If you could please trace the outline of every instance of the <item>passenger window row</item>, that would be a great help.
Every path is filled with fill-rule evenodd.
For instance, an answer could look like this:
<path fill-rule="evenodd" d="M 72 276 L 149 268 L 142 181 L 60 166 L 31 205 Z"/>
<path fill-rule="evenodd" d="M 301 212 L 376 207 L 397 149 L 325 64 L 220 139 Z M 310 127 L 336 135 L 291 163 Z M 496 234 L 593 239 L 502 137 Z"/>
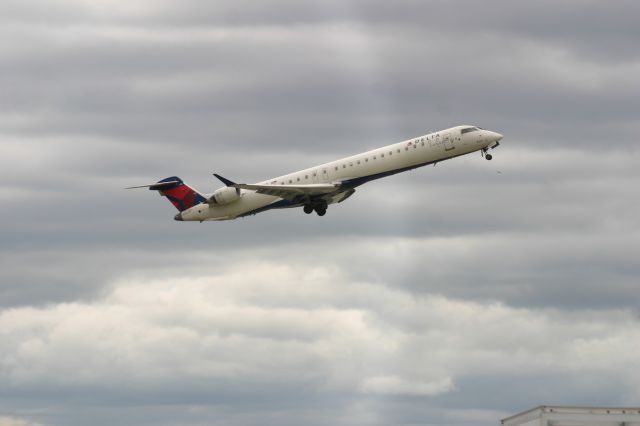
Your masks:
<path fill-rule="evenodd" d="M 417 149 L 419 143 L 423 148 L 425 145 L 425 141 L 437 137 L 439 138 L 439 134 L 435 136 L 433 135 L 417 139 L 413 141 L 408 142 L 404 149 L 405 151 L 409 151 L 409 146 L 412 145 L 413 149 Z M 365 157 L 364 160 L 365 164 L 369 162 L 369 157 Z M 342 166 L 343 170 L 347 168 L 347 163 L 343 163 Z M 393 149 L 388 152 L 389 157 L 393 155 Z M 335 165 L 334 168 L 335 172 L 339 170 L 339 166 Z M 371 160 L 377 160 L 377 155 L 373 155 Z M 360 165 L 362 160 L 356 160 L 356 165 Z M 401 153 L 401 149 L 397 147 L 396 151 L 398 154 Z M 354 163 L 352 162 L 348 162 L 349 167 L 353 167 Z M 384 152 L 380 154 L 380 158 L 386 157 Z M 300 182 L 302 178 L 297 177 L 295 182 Z M 307 173 L 304 177 L 305 180 L 308 180 L 309 176 Z M 293 179 L 288 179 L 288 183 L 291 184 L 293 183 Z M 284 185 L 286 181 L 282 180 L 279 184 Z M 327 171 L 323 169 L 323 174 L 326 175 Z M 315 171 L 312 176 L 317 176 Z M 276 181 L 271 183 L 276 183 Z"/>

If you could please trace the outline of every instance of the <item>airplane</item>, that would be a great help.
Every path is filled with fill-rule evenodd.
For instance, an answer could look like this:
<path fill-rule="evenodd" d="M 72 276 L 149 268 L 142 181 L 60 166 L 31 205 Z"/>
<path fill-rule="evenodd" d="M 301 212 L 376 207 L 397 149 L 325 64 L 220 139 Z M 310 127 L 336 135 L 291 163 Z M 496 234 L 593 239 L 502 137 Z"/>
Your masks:
<path fill-rule="evenodd" d="M 487 151 L 498 146 L 504 135 L 472 125 L 461 125 L 407 140 L 253 184 L 236 183 L 218 174 L 214 174 L 225 186 L 210 194 L 202 194 L 186 184 L 177 176 L 168 177 L 152 184 L 130 187 L 125 189 L 142 188 L 157 191 L 168 199 L 180 212 L 173 218 L 178 221 L 215 221 L 230 220 L 255 214 L 274 209 L 302 207 L 305 214 L 316 212 L 318 216 L 325 216 L 328 205 L 342 202 L 354 194 L 357 187 L 370 181 L 417 168 L 433 164 L 478 151 L 487 160 L 492 160 L 492 155 Z"/>

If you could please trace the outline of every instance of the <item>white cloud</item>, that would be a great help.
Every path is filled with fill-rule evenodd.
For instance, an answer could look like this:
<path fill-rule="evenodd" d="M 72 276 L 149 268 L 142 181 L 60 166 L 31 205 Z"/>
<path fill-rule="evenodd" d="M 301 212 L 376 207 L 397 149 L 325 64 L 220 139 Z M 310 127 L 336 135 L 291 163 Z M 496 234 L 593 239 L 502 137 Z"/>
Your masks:
<path fill-rule="evenodd" d="M 190 383 L 223 379 L 256 382 L 312 383 L 315 388 L 367 393 L 433 395 L 454 390 L 456 378 L 481 371 L 486 374 L 508 374 L 520 371 L 605 370 L 618 375 L 635 364 L 640 348 L 640 327 L 632 314 L 625 311 L 581 311 L 570 313 L 541 309 L 515 309 L 503 305 L 461 301 L 433 295 L 418 296 L 377 283 L 351 282 L 338 271 L 319 267 L 303 276 L 287 265 L 263 262 L 247 268 L 237 263 L 219 275 L 116 282 L 107 296 L 92 303 L 69 303 L 40 308 L 15 308 L 0 313 L 1 354 L 0 363 L 3 381 L 19 388 L 36 384 L 111 387 L 123 382 L 144 386 L 166 381 Z"/>
<path fill-rule="evenodd" d="M 455 387 L 451 379 L 447 378 L 438 381 L 426 382 L 417 382 L 401 378 L 394 375 L 388 376 L 378 376 L 365 379 L 359 388 L 365 393 L 386 394 L 411 395 L 415 395 L 432 396 L 452 391 Z"/>
<path fill-rule="evenodd" d="M 33 422 L 25 419 L 14 417 L 4 416 L 0 416 L 0 426 L 42 426 L 42 423 Z"/>

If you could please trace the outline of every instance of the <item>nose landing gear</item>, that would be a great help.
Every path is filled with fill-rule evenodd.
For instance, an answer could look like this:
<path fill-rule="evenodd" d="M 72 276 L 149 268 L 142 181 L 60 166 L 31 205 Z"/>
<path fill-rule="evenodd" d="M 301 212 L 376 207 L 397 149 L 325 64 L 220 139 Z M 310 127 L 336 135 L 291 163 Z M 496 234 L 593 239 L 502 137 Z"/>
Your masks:
<path fill-rule="evenodd" d="M 481 150 L 481 155 L 487 160 L 492 160 L 493 156 L 486 151 L 488 151 L 488 147 L 487 149 L 486 147 Z"/>

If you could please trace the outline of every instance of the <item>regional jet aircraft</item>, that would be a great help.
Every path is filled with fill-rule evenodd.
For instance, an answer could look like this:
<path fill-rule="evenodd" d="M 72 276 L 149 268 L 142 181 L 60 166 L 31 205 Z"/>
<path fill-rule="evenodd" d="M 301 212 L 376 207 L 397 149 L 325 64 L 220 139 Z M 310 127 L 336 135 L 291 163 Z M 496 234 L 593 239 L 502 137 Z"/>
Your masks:
<path fill-rule="evenodd" d="M 325 216 L 328 205 L 341 202 L 353 195 L 357 187 L 369 181 L 439 162 L 477 151 L 488 161 L 493 157 L 487 150 L 497 147 L 502 138 L 501 134 L 470 125 L 463 125 L 424 135 L 380 148 L 253 184 L 236 183 L 218 174 L 214 174 L 225 186 L 210 194 L 202 194 L 186 184 L 178 177 L 169 177 L 152 184 L 132 187 L 127 189 L 147 187 L 168 198 L 179 211 L 174 219 L 180 221 L 213 221 L 228 220 L 255 214 L 272 209 L 302 207 L 304 212 L 309 214 L 315 211 L 319 216 Z"/>

